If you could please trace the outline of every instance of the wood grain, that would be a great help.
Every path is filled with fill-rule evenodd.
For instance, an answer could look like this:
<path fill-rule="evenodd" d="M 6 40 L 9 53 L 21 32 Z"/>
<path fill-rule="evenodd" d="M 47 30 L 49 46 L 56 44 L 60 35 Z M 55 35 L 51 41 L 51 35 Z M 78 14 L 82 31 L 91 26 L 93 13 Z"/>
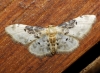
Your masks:
<path fill-rule="evenodd" d="M 87 51 L 100 40 L 100 1 L 98 0 L 0 0 L 0 73 L 60 73 L 63 71 Z M 26 47 L 20 44 L 14 43 L 11 39 L 5 32 L 5 27 L 11 24 L 17 23 L 21 23 L 29 25 L 34 25 L 41 26 L 45 27 L 51 24 L 54 25 L 58 25 L 66 21 L 68 21 L 72 19 L 81 15 L 85 15 L 86 14 L 94 14 L 97 16 L 97 20 L 95 24 L 91 30 L 88 34 L 84 39 L 80 40 L 80 46 L 73 52 L 69 54 L 58 54 L 51 57 L 46 57 L 40 58 L 35 56 L 31 54 L 27 51 Z"/>
<path fill-rule="evenodd" d="M 98 57 L 91 63 L 81 71 L 79 72 L 82 73 L 99 73 L 100 71 L 100 56 Z"/>

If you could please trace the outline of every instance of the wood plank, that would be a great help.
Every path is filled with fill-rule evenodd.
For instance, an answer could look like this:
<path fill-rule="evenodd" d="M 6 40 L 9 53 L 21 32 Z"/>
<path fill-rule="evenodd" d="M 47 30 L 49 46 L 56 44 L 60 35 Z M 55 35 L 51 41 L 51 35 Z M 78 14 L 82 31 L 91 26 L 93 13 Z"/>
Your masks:
<path fill-rule="evenodd" d="M 0 73 L 34 73 L 60 73 L 66 69 L 68 67 L 82 55 L 87 51 L 100 40 L 100 2 L 98 2 L 98 0 L 59 0 L 20 0 L 9 0 L 6 2 L 7 0 L 3 0 L 2 3 L 6 3 L 1 5 L 0 8 L 0 26 L 1 24 L 0 31 L 0 69 Z M 91 30 L 85 38 L 80 41 L 80 46 L 73 52 L 69 54 L 58 54 L 51 57 L 46 57 L 40 58 L 33 55 L 29 53 L 26 49 L 27 47 L 24 46 L 20 44 L 14 43 L 10 37 L 4 32 L 5 27 L 11 24 L 17 23 L 21 23 L 29 25 L 36 25 L 45 27 L 51 24 L 54 25 L 58 25 L 66 21 L 68 21 L 76 17 L 81 15 L 85 15 L 86 14 L 94 14 L 97 16 L 97 20 L 95 24 Z M 8 6 L 5 6 L 6 5 Z"/>
<path fill-rule="evenodd" d="M 99 73 L 100 71 L 100 56 L 98 57 L 91 63 L 81 71 L 79 72 L 82 73 Z"/>

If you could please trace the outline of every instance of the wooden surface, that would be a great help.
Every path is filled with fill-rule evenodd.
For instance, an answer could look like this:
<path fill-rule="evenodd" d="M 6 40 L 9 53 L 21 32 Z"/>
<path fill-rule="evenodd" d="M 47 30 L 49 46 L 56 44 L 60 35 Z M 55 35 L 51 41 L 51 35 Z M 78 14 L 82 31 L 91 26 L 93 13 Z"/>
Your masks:
<path fill-rule="evenodd" d="M 81 73 L 99 73 L 100 71 L 100 56 L 98 57 L 91 63 L 80 72 Z"/>
<path fill-rule="evenodd" d="M 95 44 L 99 41 L 100 41 L 100 0 L 0 0 L 0 73 L 60 73 L 63 71 L 75 61 L 83 54 L 88 50 Z M 69 54 L 58 54 L 51 57 L 47 57 L 39 58 L 31 54 L 27 51 L 26 47 L 20 44 L 14 43 L 10 37 L 4 32 L 5 27 L 11 24 L 17 23 L 21 23 L 29 25 L 36 25 L 45 27 L 51 24 L 54 25 L 58 25 L 64 22 L 79 16 L 81 15 L 85 15 L 86 14 L 94 14 L 97 16 L 97 20 L 95 24 L 92 28 L 90 32 L 84 39 L 80 41 L 80 46 L 73 52 Z"/>

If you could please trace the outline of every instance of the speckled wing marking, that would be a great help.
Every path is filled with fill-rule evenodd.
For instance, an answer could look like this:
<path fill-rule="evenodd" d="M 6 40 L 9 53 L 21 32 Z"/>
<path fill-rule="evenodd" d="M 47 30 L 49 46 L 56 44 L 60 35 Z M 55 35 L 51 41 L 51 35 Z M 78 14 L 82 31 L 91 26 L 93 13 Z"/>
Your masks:
<path fill-rule="evenodd" d="M 5 31 L 10 35 L 11 35 L 12 38 L 16 41 L 20 43 L 25 45 L 28 44 L 33 41 L 40 38 L 42 34 L 40 33 L 45 30 L 43 29 L 45 28 L 35 26 L 31 26 L 20 24 L 13 24 L 15 25 L 11 25 L 5 28 Z"/>
<path fill-rule="evenodd" d="M 76 49 L 79 45 L 79 40 L 71 36 L 61 34 L 57 34 L 56 37 L 57 51 L 57 53 L 66 53 L 71 52 Z"/>
<path fill-rule="evenodd" d="M 74 19 L 69 21 L 70 22 L 66 22 L 64 23 L 59 25 L 58 27 L 60 27 L 64 29 L 64 30 L 67 29 L 68 29 L 68 33 L 67 31 L 68 34 L 67 35 L 73 36 L 80 39 L 84 37 L 89 31 L 96 20 L 96 16 L 94 15 L 85 15 L 75 18 Z"/>
<path fill-rule="evenodd" d="M 56 52 L 57 45 L 56 44 L 56 36 L 57 32 L 55 27 L 51 25 L 50 24 L 48 28 L 46 28 L 46 32 L 45 30 L 46 34 L 44 34 L 41 38 L 36 40 L 33 42 L 32 43 L 31 45 L 30 43 L 29 50 L 32 54 L 34 54 L 38 56 L 43 56 L 50 55 L 50 56 L 55 54 Z"/>
<path fill-rule="evenodd" d="M 96 20 L 96 16 L 94 15 L 85 15 L 78 17 L 72 20 L 71 20 L 68 22 L 63 23 L 58 26 L 59 27 L 62 29 L 62 33 L 61 34 L 57 34 L 56 38 L 57 42 L 58 46 L 57 44 L 57 52 L 70 52 L 76 49 L 79 45 L 79 40 L 83 38 L 89 31 L 91 28 L 93 24 Z"/>
<path fill-rule="evenodd" d="M 50 46 L 49 37 L 47 35 L 43 35 L 40 39 L 38 39 L 31 43 L 29 47 L 29 51 L 33 54 L 37 55 L 35 56 L 40 56 L 53 55 L 51 53 Z"/>
<path fill-rule="evenodd" d="M 64 52 L 66 53 L 71 52 L 76 49 L 79 45 L 79 43 L 80 39 L 81 39 L 88 33 L 91 28 L 93 24 L 96 20 L 96 16 L 94 15 L 84 15 L 82 16 L 81 16 L 69 21 L 55 27 L 56 26 L 49 25 L 48 28 L 44 28 L 35 26 L 30 26 L 21 24 L 17 24 L 11 25 L 5 28 L 5 31 L 16 41 L 22 44 L 27 45 L 28 43 L 28 46 L 29 52 L 37 56 L 54 55 L 56 53 L 61 53 L 59 52 L 64 53 Z"/>
<path fill-rule="evenodd" d="M 76 49 L 79 45 L 79 40 L 83 38 L 89 31 L 91 28 L 93 24 L 96 20 L 96 16 L 94 15 L 85 15 L 78 17 L 72 20 L 71 20 L 68 22 L 63 23 L 56 27 L 60 27 L 62 29 L 62 33 L 56 35 L 56 40 L 58 41 L 56 41 L 58 45 L 57 46 L 57 52 L 70 52 Z"/>

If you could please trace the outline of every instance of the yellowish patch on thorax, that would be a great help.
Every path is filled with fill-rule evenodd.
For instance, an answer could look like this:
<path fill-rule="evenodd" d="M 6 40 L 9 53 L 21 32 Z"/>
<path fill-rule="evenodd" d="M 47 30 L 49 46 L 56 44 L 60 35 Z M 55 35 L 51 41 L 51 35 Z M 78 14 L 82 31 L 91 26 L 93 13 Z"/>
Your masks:
<path fill-rule="evenodd" d="M 57 32 L 54 26 L 53 25 L 49 25 L 48 29 L 47 30 L 47 34 L 49 37 L 50 46 L 51 54 L 53 54 L 53 56 L 56 52 L 56 36 Z"/>

